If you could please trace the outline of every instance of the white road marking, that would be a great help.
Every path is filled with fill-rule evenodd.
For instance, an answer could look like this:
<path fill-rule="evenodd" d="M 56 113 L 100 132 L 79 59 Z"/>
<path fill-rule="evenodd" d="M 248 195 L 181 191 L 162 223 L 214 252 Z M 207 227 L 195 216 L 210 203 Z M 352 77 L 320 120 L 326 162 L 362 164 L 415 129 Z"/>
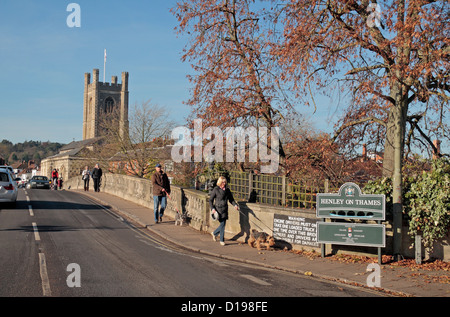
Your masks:
<path fill-rule="evenodd" d="M 265 286 L 270 286 L 271 284 L 254 276 L 250 275 L 242 274 L 241 276 L 254 282 L 260 285 Z"/>
<path fill-rule="evenodd" d="M 38 231 L 37 224 L 33 222 L 32 224 L 34 232 L 35 239 L 36 241 L 40 241 L 40 236 Z"/>
<path fill-rule="evenodd" d="M 31 205 L 28 205 L 28 209 L 29 209 L 30 216 L 34 216 L 33 210 Z"/>
<path fill-rule="evenodd" d="M 39 254 L 40 274 L 42 283 L 43 296 L 51 296 L 51 292 L 49 280 L 47 272 L 47 269 L 45 257 L 44 253 L 39 253 Z"/>

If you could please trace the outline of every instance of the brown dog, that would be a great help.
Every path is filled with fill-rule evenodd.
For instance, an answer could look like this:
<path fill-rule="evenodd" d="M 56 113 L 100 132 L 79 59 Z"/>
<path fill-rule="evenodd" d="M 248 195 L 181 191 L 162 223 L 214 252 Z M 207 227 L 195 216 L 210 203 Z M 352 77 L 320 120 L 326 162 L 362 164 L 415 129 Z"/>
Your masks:
<path fill-rule="evenodd" d="M 252 229 L 250 236 L 248 240 L 248 244 L 252 247 L 255 247 L 255 243 L 258 250 L 261 250 L 262 245 L 263 246 L 268 250 L 272 249 L 270 248 L 275 245 L 275 239 L 271 236 L 268 234 L 264 232 L 260 232 L 254 229 Z"/>

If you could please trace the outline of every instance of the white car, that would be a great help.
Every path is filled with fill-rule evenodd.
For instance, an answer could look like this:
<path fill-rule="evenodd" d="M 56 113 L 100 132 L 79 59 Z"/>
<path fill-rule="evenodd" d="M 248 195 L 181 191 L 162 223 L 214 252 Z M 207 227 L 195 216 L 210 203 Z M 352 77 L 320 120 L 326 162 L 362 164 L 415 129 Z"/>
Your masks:
<path fill-rule="evenodd" d="M 17 184 L 13 179 L 8 169 L 0 168 L 0 207 L 4 202 L 9 203 L 13 206 L 15 206 L 18 194 L 18 189 Z"/>

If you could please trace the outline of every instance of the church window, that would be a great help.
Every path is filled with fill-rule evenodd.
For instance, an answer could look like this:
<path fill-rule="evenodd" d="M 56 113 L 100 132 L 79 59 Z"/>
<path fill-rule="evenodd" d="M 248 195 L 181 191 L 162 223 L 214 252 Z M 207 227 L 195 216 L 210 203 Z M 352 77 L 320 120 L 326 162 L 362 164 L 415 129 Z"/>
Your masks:
<path fill-rule="evenodd" d="M 107 113 L 111 113 L 113 111 L 114 105 L 114 99 L 110 98 L 112 97 L 108 97 L 105 99 L 104 106 L 104 112 Z"/>

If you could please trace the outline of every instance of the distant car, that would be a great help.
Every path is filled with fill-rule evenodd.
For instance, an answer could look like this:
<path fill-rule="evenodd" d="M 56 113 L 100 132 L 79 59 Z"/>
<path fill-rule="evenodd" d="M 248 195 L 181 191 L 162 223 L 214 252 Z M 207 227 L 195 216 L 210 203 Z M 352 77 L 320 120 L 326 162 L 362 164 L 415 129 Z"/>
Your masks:
<path fill-rule="evenodd" d="M 26 186 L 26 188 L 31 189 L 35 188 L 37 189 L 41 188 L 48 189 L 50 188 L 50 184 L 49 179 L 45 176 L 33 176 L 29 181 Z"/>
<path fill-rule="evenodd" d="M 18 188 L 16 183 L 13 179 L 9 171 L 10 170 L 8 170 L 4 168 L 0 168 L 0 203 L 9 203 L 15 206 L 18 194 Z"/>

